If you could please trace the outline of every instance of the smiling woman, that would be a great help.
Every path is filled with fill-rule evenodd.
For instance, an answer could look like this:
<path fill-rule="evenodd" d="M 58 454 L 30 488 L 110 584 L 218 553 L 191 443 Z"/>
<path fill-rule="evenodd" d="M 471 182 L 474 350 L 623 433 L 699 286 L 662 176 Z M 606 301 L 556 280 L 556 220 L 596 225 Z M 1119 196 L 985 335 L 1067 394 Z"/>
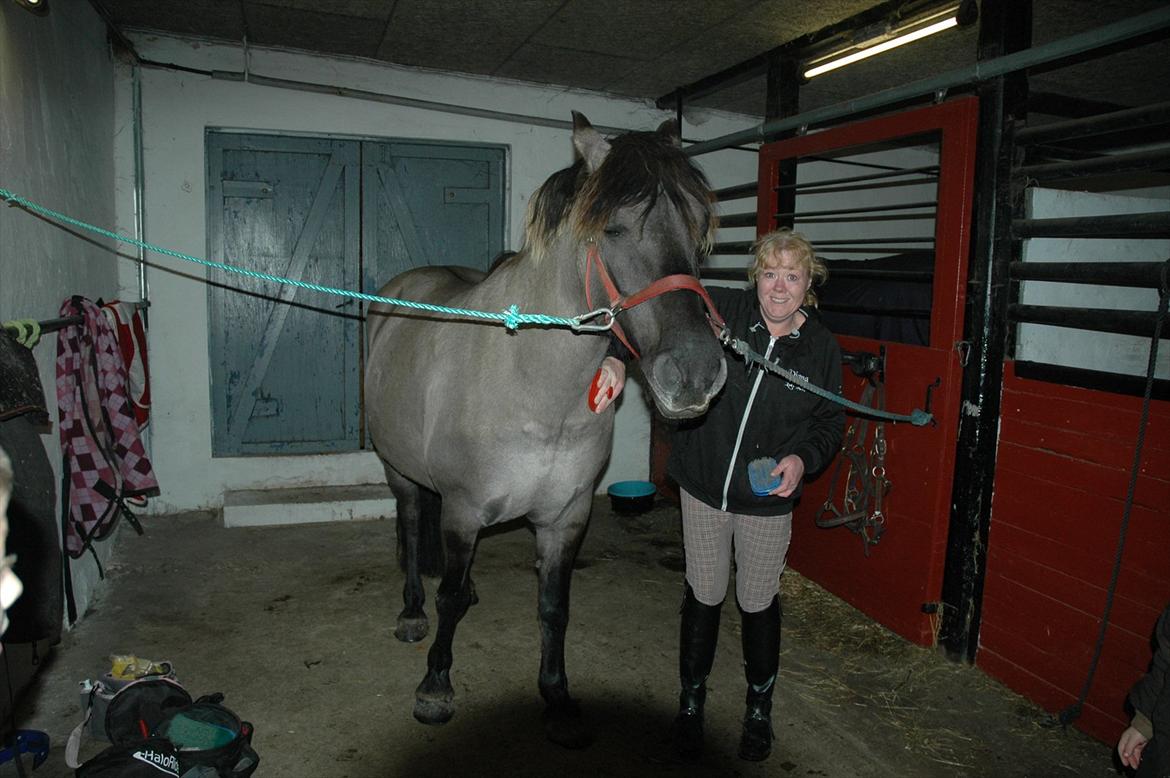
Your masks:
<path fill-rule="evenodd" d="M 770 755 L 772 738 L 771 707 L 779 660 L 780 621 L 779 578 L 784 569 L 791 535 L 793 505 L 801 493 L 803 478 L 827 467 L 840 444 L 845 418 L 840 407 L 760 370 L 729 363 L 724 392 L 702 419 L 678 426 L 667 470 L 680 486 L 686 567 L 686 581 L 680 633 L 680 708 L 671 733 L 676 749 L 683 758 L 695 759 L 702 751 L 707 677 L 712 670 L 722 605 L 727 592 L 733 550 L 735 561 L 736 600 L 741 610 L 743 657 L 748 688 L 739 753 L 742 760 L 761 761 Z M 832 391 L 841 392 L 841 357 L 835 338 L 816 316 L 811 284 L 827 274 L 807 239 L 786 229 L 761 236 L 754 246 L 755 259 L 748 273 L 754 289 L 710 289 L 732 337 L 744 340 L 765 359 Z M 763 459 L 772 464 L 765 473 L 754 465 Z M 768 483 L 765 490 L 754 489 L 751 481 Z"/>

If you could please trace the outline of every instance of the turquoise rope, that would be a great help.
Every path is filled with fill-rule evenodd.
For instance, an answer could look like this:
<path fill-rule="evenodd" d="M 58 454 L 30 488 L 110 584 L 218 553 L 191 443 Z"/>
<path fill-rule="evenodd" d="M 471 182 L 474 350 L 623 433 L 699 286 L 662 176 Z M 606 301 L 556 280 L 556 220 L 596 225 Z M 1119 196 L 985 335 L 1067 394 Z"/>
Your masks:
<path fill-rule="evenodd" d="M 521 313 L 515 304 L 498 313 L 448 307 L 357 292 L 282 277 L 196 257 L 112 232 L 37 204 L 1 187 L 0 197 L 9 203 L 49 218 L 60 223 L 80 228 L 108 238 L 158 253 L 220 270 L 253 278 L 339 296 L 432 312 L 501 322 L 510 331 L 524 324 L 577 328 L 581 326 L 581 319 Z"/>
<path fill-rule="evenodd" d="M 607 329 L 609 326 L 595 327 L 583 324 L 583 320 L 591 318 L 596 312 L 575 318 L 558 317 L 540 314 L 522 314 L 515 304 L 498 313 L 448 307 L 413 301 L 390 298 L 299 281 L 196 257 L 115 233 L 74 218 L 32 202 L 4 188 L 0 188 L 0 197 L 12 205 L 18 206 L 61 223 L 80 228 L 108 238 L 158 253 L 231 273 L 333 295 L 433 312 L 502 322 L 509 331 L 514 331 L 519 325 L 528 324 L 569 327 L 575 330 L 586 329 Z M 932 415 L 916 408 L 910 415 L 893 414 L 860 405 L 808 382 L 798 375 L 764 359 L 753 351 L 742 340 L 729 340 L 724 344 L 749 361 L 756 362 L 805 390 L 856 411 L 897 422 L 909 422 L 916 426 L 922 426 L 932 421 Z"/>

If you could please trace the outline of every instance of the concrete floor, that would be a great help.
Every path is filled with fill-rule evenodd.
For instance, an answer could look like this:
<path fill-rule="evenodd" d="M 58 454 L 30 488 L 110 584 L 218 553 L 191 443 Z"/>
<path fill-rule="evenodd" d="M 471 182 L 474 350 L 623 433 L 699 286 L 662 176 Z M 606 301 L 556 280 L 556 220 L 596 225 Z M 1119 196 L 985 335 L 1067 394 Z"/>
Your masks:
<path fill-rule="evenodd" d="M 106 671 L 110 654 L 127 653 L 172 662 L 191 693 L 225 692 L 227 705 L 255 725 L 254 745 L 262 760 L 257 775 L 287 778 L 383 778 L 387 776 L 769 775 L 799 776 L 1116 776 L 1111 748 L 1076 732 L 1046 727 L 1044 713 L 971 667 L 948 662 L 934 651 L 912 647 L 793 572 L 784 575 L 785 616 L 782 667 L 776 702 L 776 749 L 765 763 L 745 763 L 735 757 L 743 692 L 737 613 L 727 606 L 708 701 L 708 753 L 699 765 L 679 764 L 671 755 L 665 737 L 675 707 L 677 618 L 682 576 L 677 510 L 663 505 L 640 517 L 615 516 L 599 498 L 574 579 L 567 656 L 571 687 L 597 734 L 593 746 L 579 752 L 560 749 L 543 738 L 536 678 L 539 657 L 531 533 L 516 522 L 482 538 L 473 571 L 480 600 L 458 627 L 452 676 L 459 711 L 448 725 L 428 728 L 412 719 L 413 690 L 423 676 L 428 641 L 410 646 L 393 639 L 394 617 L 400 607 L 402 578 L 394 563 L 394 523 L 388 520 L 226 530 L 214 514 L 190 514 L 146 519 L 146 535 L 121 534 L 105 592 L 77 628 L 68 633 L 27 698 L 17 726 L 46 730 L 54 742 L 49 762 L 34 774 L 40 778 L 71 776 L 62 756 L 67 735 L 80 718 L 77 683 Z M 101 744 L 88 740 L 82 756 L 99 752 Z"/>

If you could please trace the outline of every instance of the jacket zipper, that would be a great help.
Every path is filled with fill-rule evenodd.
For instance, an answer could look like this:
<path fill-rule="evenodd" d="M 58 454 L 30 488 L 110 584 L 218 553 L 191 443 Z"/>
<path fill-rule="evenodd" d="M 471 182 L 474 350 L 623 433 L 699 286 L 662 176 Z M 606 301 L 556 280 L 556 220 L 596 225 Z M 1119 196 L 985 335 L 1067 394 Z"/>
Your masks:
<path fill-rule="evenodd" d="M 730 458 L 723 488 L 721 510 L 726 512 L 728 508 L 728 494 L 731 481 L 748 418 L 752 409 L 757 391 L 765 373 L 764 369 L 759 369 L 741 420 L 735 444 Z M 763 358 L 768 359 L 777 340 L 775 336 L 770 336 L 769 343 Z"/>

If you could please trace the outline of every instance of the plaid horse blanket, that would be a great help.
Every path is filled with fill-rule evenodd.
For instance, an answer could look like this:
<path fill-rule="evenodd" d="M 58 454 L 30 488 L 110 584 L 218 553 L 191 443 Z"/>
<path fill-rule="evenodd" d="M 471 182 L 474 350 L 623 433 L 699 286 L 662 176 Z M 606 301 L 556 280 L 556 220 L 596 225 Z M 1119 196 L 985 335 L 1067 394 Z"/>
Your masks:
<path fill-rule="evenodd" d="M 60 317 L 81 316 L 81 323 L 58 331 L 56 377 L 60 439 L 64 463 L 64 478 L 68 501 L 65 525 L 65 547 L 70 557 L 77 558 L 95 541 L 106 537 L 123 514 L 140 533 L 141 529 L 125 501 L 159 494 L 159 488 L 144 447 L 127 388 L 127 368 L 114 332 L 98 304 L 77 295 L 62 302 Z"/>

